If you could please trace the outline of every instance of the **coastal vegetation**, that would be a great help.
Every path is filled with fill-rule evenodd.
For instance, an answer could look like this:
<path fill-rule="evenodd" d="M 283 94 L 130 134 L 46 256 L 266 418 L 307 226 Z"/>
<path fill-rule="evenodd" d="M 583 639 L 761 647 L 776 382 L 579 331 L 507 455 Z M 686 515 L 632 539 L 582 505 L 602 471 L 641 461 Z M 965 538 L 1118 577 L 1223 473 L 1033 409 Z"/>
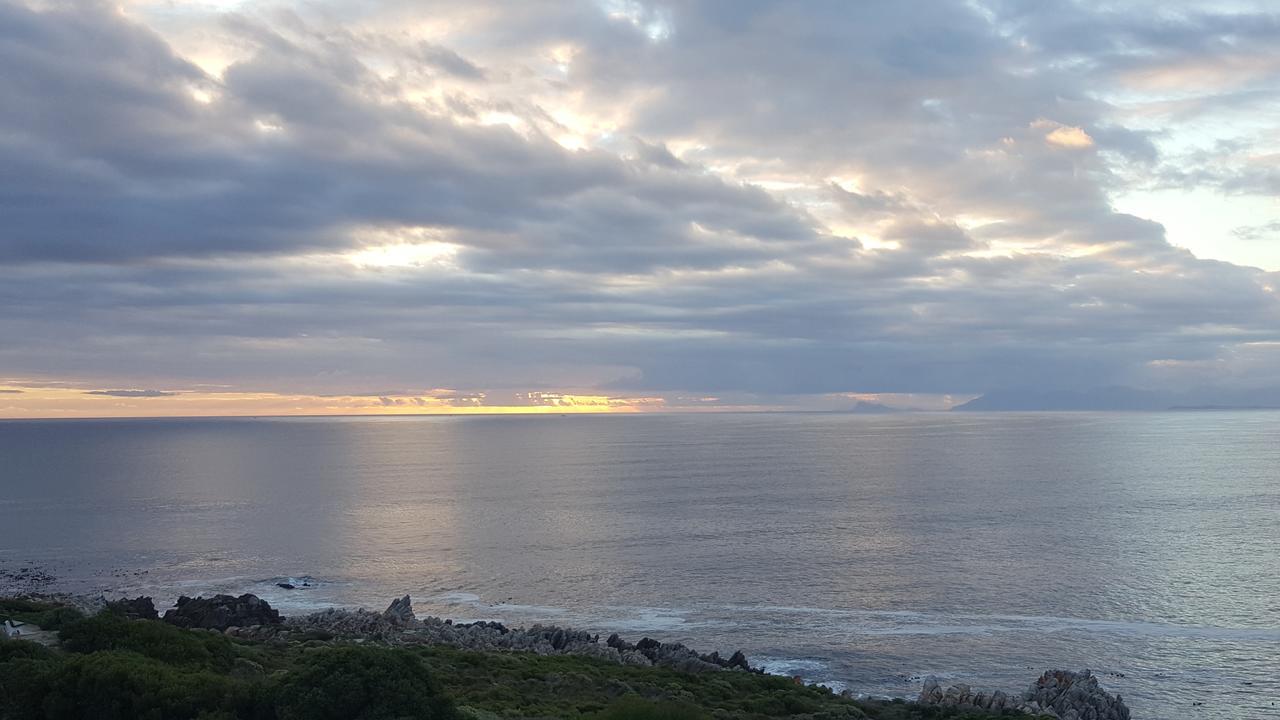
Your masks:
<path fill-rule="evenodd" d="M 762 720 L 773 718 L 910 720 L 932 718 L 979 720 L 1017 714 L 983 713 L 898 701 L 875 701 L 842 697 L 825 688 L 800 684 L 791 679 L 738 670 L 695 672 L 621 664 L 590 657 L 511 651 L 480 652 L 438 645 L 392 646 L 317 633 L 267 641 L 229 637 L 216 631 L 179 628 L 159 620 L 135 619 L 109 610 L 87 617 L 72 609 L 23 600 L 0 600 L 0 617 L 56 630 L 58 641 L 48 646 L 20 639 L 0 640 L 0 718 L 7 720 L 118 718 L 229 720 L 346 719 L 497 720 L 501 718 L 596 718 L 603 720 Z"/>

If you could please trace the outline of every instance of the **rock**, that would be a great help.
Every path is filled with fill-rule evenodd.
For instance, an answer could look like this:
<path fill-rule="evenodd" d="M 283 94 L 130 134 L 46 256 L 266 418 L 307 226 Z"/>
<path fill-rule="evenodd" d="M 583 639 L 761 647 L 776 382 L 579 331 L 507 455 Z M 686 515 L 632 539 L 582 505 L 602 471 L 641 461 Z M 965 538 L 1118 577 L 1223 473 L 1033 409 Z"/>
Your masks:
<path fill-rule="evenodd" d="M 614 633 L 602 643 L 600 636 L 569 628 L 537 625 L 527 628 L 509 628 L 501 623 L 489 621 L 455 624 L 448 620 L 432 617 L 415 619 L 408 596 L 394 601 L 383 614 L 362 610 L 331 609 L 301 617 L 289 618 L 283 626 L 265 626 L 256 630 L 238 629 L 237 637 L 280 638 L 287 630 L 296 637 L 317 638 L 339 638 L 356 641 L 369 640 L 395 645 L 446 645 L 474 651 L 512 650 L 549 655 L 577 655 L 600 658 L 615 663 L 647 666 L 660 665 L 685 672 L 719 671 L 723 669 L 740 669 L 756 672 L 741 652 L 736 652 L 727 662 L 717 653 L 703 656 L 680 643 L 662 643 L 647 637 L 633 646 Z"/>
<path fill-rule="evenodd" d="M 567 639 L 563 630 L 557 629 L 550 639 L 550 643 L 553 649 L 558 650 L 563 650 L 567 643 Z"/>
<path fill-rule="evenodd" d="M 645 637 L 636 643 L 635 649 L 650 660 L 652 662 L 657 662 L 657 651 L 661 646 L 661 642 Z"/>
<path fill-rule="evenodd" d="M 202 597 L 191 598 L 184 596 L 179 598 L 174 609 L 166 611 L 163 618 L 165 622 L 186 628 L 210 629 L 222 632 L 230 627 L 237 626 L 242 628 L 255 625 L 279 625 L 282 621 L 278 613 L 265 601 L 252 594 L 245 594 L 238 597 L 220 594 L 207 599 Z"/>
<path fill-rule="evenodd" d="M 1066 718 L 1072 713 L 1077 717 L 1092 720 L 1129 720 L 1130 712 L 1120 695 L 1113 696 L 1102 689 L 1095 676 L 1087 669 L 1080 672 L 1057 670 L 1046 671 L 1028 690 L 1024 695 L 1042 708 L 1053 712 L 1056 717 Z"/>
<path fill-rule="evenodd" d="M 944 690 L 935 678 L 926 678 L 917 702 L 927 705 L 940 705 L 965 709 L 983 709 L 999 711 L 1011 709 L 1031 715 L 1068 720 L 1130 720 L 1129 710 L 1119 695 L 1113 696 L 1102 690 L 1095 677 L 1087 670 L 1078 673 L 1059 670 L 1046 671 L 1022 696 L 1010 696 L 1000 691 L 988 694 L 981 692 L 974 694 L 968 685 L 955 684 Z"/>
<path fill-rule="evenodd" d="M 927 705 L 941 704 L 944 697 L 944 691 L 937 679 L 933 677 L 926 677 L 923 687 L 918 698 L 918 703 Z"/>
<path fill-rule="evenodd" d="M 961 684 L 956 684 L 947 688 L 944 694 L 944 704 L 952 706 L 960 706 L 965 704 L 971 690 L 969 685 Z"/>
<path fill-rule="evenodd" d="M 285 582 L 275 583 L 279 587 L 283 589 L 290 590 L 296 589 L 296 586 L 290 583 Z"/>
<path fill-rule="evenodd" d="M 477 621 L 470 623 L 459 623 L 454 626 L 461 628 L 479 627 L 497 630 L 501 634 L 507 634 L 511 630 L 501 623 L 494 621 Z M 445 620 L 445 624 L 450 624 L 451 620 Z"/>
<path fill-rule="evenodd" d="M 621 653 L 621 660 L 623 664 L 641 666 L 652 666 L 652 661 L 642 654 L 634 650 L 629 650 Z"/>
<path fill-rule="evenodd" d="M 107 610 L 132 619 L 156 620 L 160 618 L 151 597 L 142 596 L 132 599 L 124 598 L 106 603 Z"/>
<path fill-rule="evenodd" d="M 391 637 L 404 629 L 394 624 L 385 613 L 378 613 L 362 609 L 353 611 L 349 610 L 330 609 L 299 618 L 290 618 L 287 622 L 291 628 L 306 633 L 324 632 L 336 636 L 352 638 L 370 637 L 380 639 Z"/>
<path fill-rule="evenodd" d="M 388 608 L 384 611 L 383 616 L 394 625 L 401 626 L 408 625 L 416 620 L 412 607 L 410 595 L 406 595 L 401 598 L 392 601 Z"/>

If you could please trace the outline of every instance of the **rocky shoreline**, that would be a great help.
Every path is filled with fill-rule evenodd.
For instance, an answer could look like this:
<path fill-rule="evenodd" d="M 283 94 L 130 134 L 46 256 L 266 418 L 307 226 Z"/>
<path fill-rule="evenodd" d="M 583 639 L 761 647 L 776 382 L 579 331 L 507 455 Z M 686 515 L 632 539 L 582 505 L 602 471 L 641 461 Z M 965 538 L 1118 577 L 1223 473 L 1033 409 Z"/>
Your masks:
<path fill-rule="evenodd" d="M 104 598 L 58 594 L 24 593 L 25 597 L 65 605 L 89 614 L 107 609 L 130 618 L 161 621 L 186 629 L 203 630 L 250 641 L 274 643 L 314 640 L 338 640 L 394 646 L 439 645 L 477 652 L 516 651 L 547 655 L 576 655 L 632 666 L 664 667 L 687 673 L 734 671 L 765 674 L 738 651 L 726 658 L 715 651 L 704 655 L 680 643 L 666 643 L 646 637 L 633 644 L 614 633 L 602 641 L 600 635 L 558 626 L 537 624 L 527 628 L 512 628 L 495 621 L 463 623 L 432 616 L 417 618 L 408 595 L 393 600 L 384 611 L 334 608 L 288 618 L 253 594 L 179 598 L 174 607 L 161 614 L 149 596 L 108 601 Z M 916 704 L 999 714 L 1016 714 L 1072 720 L 1130 720 L 1130 712 L 1120 696 L 1107 693 L 1089 671 L 1049 670 L 1022 693 L 974 692 L 968 685 L 958 684 L 943 689 L 935 678 L 926 679 Z"/>
<path fill-rule="evenodd" d="M 338 639 L 398 646 L 419 645 L 443 645 L 471 651 L 521 651 L 544 655 L 574 655 L 590 657 L 627 665 L 667 667 L 685 672 L 737 670 L 763 674 L 764 670 L 751 666 L 741 650 L 724 657 L 717 651 L 702 654 L 680 643 L 667 643 L 645 637 L 632 644 L 615 633 L 602 640 L 600 635 L 564 627 L 537 624 L 526 628 L 511 628 L 497 621 L 459 622 L 432 616 L 417 618 L 409 595 L 396 599 L 382 612 L 359 609 L 332 608 L 299 616 L 283 616 L 266 601 L 252 594 L 203 597 L 179 597 L 174 607 L 160 614 L 151 597 L 123 598 L 118 600 L 63 594 L 26 593 L 23 598 L 65 605 L 90 615 L 106 608 L 133 619 L 158 620 L 184 628 L 211 631 L 246 640 L 272 642 L 313 639 Z"/>

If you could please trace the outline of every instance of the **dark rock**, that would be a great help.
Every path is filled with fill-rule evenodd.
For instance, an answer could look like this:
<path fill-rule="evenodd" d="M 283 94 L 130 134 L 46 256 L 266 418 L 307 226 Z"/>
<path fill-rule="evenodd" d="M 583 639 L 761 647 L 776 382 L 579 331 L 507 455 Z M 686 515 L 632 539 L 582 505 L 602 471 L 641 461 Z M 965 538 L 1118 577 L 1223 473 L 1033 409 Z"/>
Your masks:
<path fill-rule="evenodd" d="M 496 621 L 477 621 L 470 623 L 457 623 L 455 627 L 464 628 L 469 628 L 474 627 L 495 630 L 504 635 L 512 631 L 501 623 Z M 447 620 L 443 621 L 447 624 L 453 624 L 451 620 Z"/>
<path fill-rule="evenodd" d="M 550 642 L 552 648 L 558 651 L 564 649 L 567 641 L 565 633 L 563 629 L 558 629 L 551 635 Z"/>
<path fill-rule="evenodd" d="M 383 616 L 394 625 L 401 626 L 407 625 L 413 622 L 416 618 L 413 611 L 410 596 L 406 595 L 401 598 L 392 601 L 388 608 L 384 611 Z"/>
<path fill-rule="evenodd" d="M 662 644 L 655 640 L 645 637 L 635 644 L 635 650 L 642 654 L 652 662 L 657 662 L 658 658 L 658 651 Z"/>
<path fill-rule="evenodd" d="M 108 611 L 114 612 L 132 619 L 158 620 L 159 616 L 151 597 L 141 596 L 133 599 L 124 598 L 119 600 L 107 602 L 106 606 Z"/>
<path fill-rule="evenodd" d="M 276 584 L 278 588 L 279 587 L 283 589 L 290 590 L 296 589 L 296 586 L 290 583 L 285 582 L 281 582 Z"/>
<path fill-rule="evenodd" d="M 752 670 L 744 654 L 740 651 L 735 652 L 730 658 L 726 659 L 721 656 L 718 652 L 713 651 L 712 653 L 700 656 L 701 661 L 726 669 L 740 669 L 750 671 Z"/>
<path fill-rule="evenodd" d="M 278 612 L 265 601 L 252 594 L 245 594 L 238 597 L 220 594 L 207 599 L 202 597 L 191 598 L 184 596 L 179 598 L 175 607 L 164 614 L 164 620 L 179 627 L 208 629 L 223 631 L 230 627 L 247 627 L 257 625 L 276 625 L 282 622 Z"/>
<path fill-rule="evenodd" d="M 680 643 L 663 643 L 658 646 L 655 664 L 673 668 L 685 672 L 717 671 L 723 669 L 720 665 L 707 661 L 695 651 Z"/>

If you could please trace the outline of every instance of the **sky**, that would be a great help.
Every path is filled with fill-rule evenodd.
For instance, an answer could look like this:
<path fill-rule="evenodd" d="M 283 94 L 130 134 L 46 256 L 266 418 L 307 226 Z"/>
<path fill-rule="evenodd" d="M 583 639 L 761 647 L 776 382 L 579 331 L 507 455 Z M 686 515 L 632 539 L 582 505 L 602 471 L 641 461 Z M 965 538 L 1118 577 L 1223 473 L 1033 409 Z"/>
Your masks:
<path fill-rule="evenodd" d="M 1037 0 L 834 2 L 575 0 L 467 3 L 392 0 L 0 2 L 0 417 L 848 409 L 860 402 L 940 410 L 994 390 L 1068 391 L 1119 386 L 1170 392 L 1209 388 L 1244 396 L 1280 389 L 1280 15 L 1275 2 L 1041 2 Z"/>

